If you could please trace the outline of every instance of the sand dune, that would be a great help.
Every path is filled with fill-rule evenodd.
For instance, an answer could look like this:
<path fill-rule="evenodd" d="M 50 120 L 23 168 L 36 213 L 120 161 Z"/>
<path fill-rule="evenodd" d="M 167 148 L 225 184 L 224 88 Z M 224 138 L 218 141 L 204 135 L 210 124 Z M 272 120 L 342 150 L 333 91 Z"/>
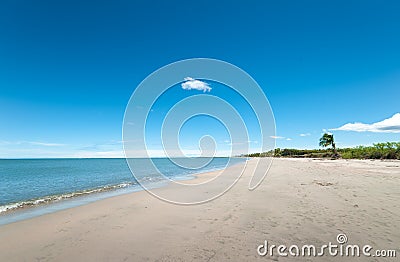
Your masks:
<path fill-rule="evenodd" d="M 265 242 L 277 245 L 310 245 L 321 246 L 330 242 L 336 243 L 336 236 L 341 233 L 347 234 L 348 244 L 371 245 L 374 249 L 396 249 L 399 257 L 400 229 L 400 161 L 380 161 L 288 159 L 275 159 L 266 180 L 254 192 L 247 189 L 255 159 L 248 162 L 248 170 L 235 186 L 223 196 L 206 204 L 191 206 L 182 206 L 165 203 L 144 192 L 123 195 L 0 227 L 0 261 L 284 261 L 301 260 L 338 261 L 342 258 L 326 255 L 322 258 L 268 255 L 262 257 L 257 254 L 257 247 Z M 395 261 L 394 257 L 382 259 L 361 256 L 357 261 Z M 203 179 L 216 173 L 201 174 L 198 179 Z M 156 190 L 174 190 L 173 186 Z"/>

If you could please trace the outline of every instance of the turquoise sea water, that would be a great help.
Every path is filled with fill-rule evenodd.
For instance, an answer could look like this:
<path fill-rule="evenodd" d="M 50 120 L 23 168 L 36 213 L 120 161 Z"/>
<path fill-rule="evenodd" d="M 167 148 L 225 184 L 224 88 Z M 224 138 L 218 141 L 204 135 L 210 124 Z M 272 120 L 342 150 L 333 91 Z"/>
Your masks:
<path fill-rule="evenodd" d="M 140 190 L 141 188 L 132 175 L 129 169 L 125 159 L 31 159 L 9 160 L 4 159 L 0 161 L 0 213 L 28 206 L 33 206 L 48 203 L 53 203 L 58 201 L 85 195 L 98 194 L 102 192 L 136 190 Z M 193 177 L 194 174 L 213 170 L 222 169 L 229 165 L 244 161 L 244 158 L 214 158 L 205 166 L 200 169 L 193 169 L 180 167 L 176 165 L 168 159 L 164 158 L 157 158 L 152 160 L 161 172 L 172 179 L 185 179 Z M 142 159 L 135 159 L 135 172 L 140 172 L 141 177 L 145 176 L 149 182 L 154 184 L 154 186 L 158 186 L 154 174 L 148 173 L 148 168 L 142 163 L 146 162 Z M 204 159 L 189 158 L 184 160 L 187 162 L 188 166 L 195 165 L 197 160 L 204 162 Z"/>

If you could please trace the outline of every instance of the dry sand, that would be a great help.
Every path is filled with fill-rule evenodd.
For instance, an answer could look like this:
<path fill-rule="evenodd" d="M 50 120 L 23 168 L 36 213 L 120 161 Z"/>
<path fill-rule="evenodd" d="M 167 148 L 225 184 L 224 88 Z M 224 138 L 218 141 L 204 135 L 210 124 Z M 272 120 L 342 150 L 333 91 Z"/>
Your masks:
<path fill-rule="evenodd" d="M 318 246 L 331 242 L 336 243 L 337 234 L 346 233 L 349 244 L 370 245 L 377 249 L 396 249 L 399 258 L 400 230 L 400 161 L 380 161 L 288 159 L 275 159 L 266 179 L 256 191 L 248 191 L 247 187 L 251 175 L 248 171 L 229 192 L 212 202 L 195 206 L 181 206 L 165 203 L 144 192 L 139 192 L 115 197 L 0 227 L 0 261 L 270 261 L 312 260 L 327 261 L 396 261 L 392 258 L 381 259 L 361 257 L 356 259 L 325 256 L 321 258 L 297 258 L 274 255 L 261 257 L 257 254 L 257 247 L 266 240 L 271 244 L 297 245 L 301 246 L 307 244 Z M 254 159 L 249 162 L 249 171 L 255 163 Z M 172 186 L 156 190 L 174 190 Z M 204 173 L 199 179 L 213 175 Z"/>

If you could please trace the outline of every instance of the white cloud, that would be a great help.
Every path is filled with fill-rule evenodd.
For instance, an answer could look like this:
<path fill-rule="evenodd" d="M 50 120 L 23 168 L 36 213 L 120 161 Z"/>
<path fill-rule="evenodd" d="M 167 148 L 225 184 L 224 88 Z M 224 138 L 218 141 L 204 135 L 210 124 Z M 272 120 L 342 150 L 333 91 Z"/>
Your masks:
<path fill-rule="evenodd" d="M 116 151 L 95 151 L 97 152 L 89 151 L 82 151 L 78 152 L 73 155 L 74 158 L 123 158 L 125 157 L 122 151 L 118 150 Z"/>
<path fill-rule="evenodd" d="M 286 138 L 287 141 L 291 141 L 293 139 L 289 138 Z"/>
<path fill-rule="evenodd" d="M 38 142 L 36 141 L 13 141 L 15 142 L 7 141 L 0 141 L 0 145 L 8 145 L 12 146 L 19 145 L 26 145 L 26 144 L 38 146 L 54 147 L 61 146 L 65 146 L 65 144 L 57 143 Z"/>
<path fill-rule="evenodd" d="M 270 136 L 270 138 L 277 139 L 283 139 L 286 137 L 278 136 Z"/>
<path fill-rule="evenodd" d="M 312 134 L 308 133 L 303 133 L 299 135 L 302 137 L 310 136 Z"/>
<path fill-rule="evenodd" d="M 183 90 L 193 90 L 191 89 L 199 90 L 205 92 L 210 92 L 212 88 L 206 83 L 199 80 L 194 79 L 190 77 L 187 77 L 183 79 L 186 81 L 181 84 Z"/>
<path fill-rule="evenodd" d="M 32 145 L 45 146 L 51 147 L 56 146 L 65 146 L 65 144 L 53 143 L 37 142 L 26 142 Z"/>
<path fill-rule="evenodd" d="M 256 144 L 260 143 L 256 140 L 247 140 L 247 143 L 246 142 L 242 141 L 244 142 L 237 142 L 233 144 L 235 145 L 245 145 L 248 143 L 249 144 Z M 225 140 L 223 141 L 225 144 L 232 145 L 233 145 L 231 141 L 229 140 Z"/>
<path fill-rule="evenodd" d="M 330 129 L 331 130 L 347 131 L 364 132 L 386 133 L 400 133 L 400 113 L 396 113 L 391 117 L 382 121 L 370 124 L 367 124 L 358 122 L 352 123 L 348 123 L 338 128 Z"/>

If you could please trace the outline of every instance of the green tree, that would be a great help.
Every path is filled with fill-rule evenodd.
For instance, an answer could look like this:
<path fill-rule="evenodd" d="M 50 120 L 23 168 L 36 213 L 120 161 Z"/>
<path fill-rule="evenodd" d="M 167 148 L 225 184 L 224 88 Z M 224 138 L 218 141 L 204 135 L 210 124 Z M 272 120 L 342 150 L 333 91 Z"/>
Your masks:
<path fill-rule="evenodd" d="M 338 155 L 336 147 L 334 140 L 333 134 L 324 133 L 322 137 L 321 137 L 319 141 L 319 145 L 322 147 L 327 147 L 331 145 L 334 151 L 334 156 L 337 157 Z"/>

